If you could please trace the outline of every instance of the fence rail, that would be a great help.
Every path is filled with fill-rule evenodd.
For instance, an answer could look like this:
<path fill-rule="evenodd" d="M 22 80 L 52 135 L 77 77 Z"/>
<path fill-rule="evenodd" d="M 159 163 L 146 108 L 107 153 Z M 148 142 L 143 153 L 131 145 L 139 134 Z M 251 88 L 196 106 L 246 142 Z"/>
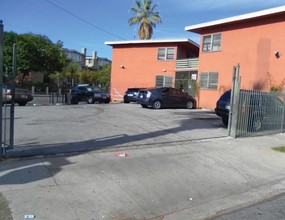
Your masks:
<path fill-rule="evenodd" d="M 238 104 L 236 111 L 237 111 L 237 122 L 236 135 L 237 137 L 254 136 L 258 135 L 284 132 L 285 125 L 285 93 L 267 93 L 258 91 L 250 90 L 240 90 Z"/>
<path fill-rule="evenodd" d="M 67 103 L 67 95 L 60 94 L 56 93 L 51 93 L 47 95 L 43 94 L 34 94 L 33 96 L 33 100 L 29 103 L 32 104 L 41 105 L 45 105 L 62 104 Z"/>

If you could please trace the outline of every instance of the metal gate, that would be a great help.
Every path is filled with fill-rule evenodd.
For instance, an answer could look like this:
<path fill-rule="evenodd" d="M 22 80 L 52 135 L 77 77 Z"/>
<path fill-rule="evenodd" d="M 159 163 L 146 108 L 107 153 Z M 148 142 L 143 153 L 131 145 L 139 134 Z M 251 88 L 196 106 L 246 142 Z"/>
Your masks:
<path fill-rule="evenodd" d="M 13 148 L 13 143 L 14 137 L 13 139 L 14 134 L 13 123 L 14 119 L 13 121 L 13 110 L 14 106 L 13 106 L 10 104 L 4 104 L 4 106 L 2 108 L 2 153 L 5 154 L 6 150 L 9 149 Z"/>
<path fill-rule="evenodd" d="M 265 92 L 254 90 L 246 90 L 240 89 L 240 85 L 241 79 L 239 76 L 239 66 L 234 67 L 233 85 L 231 95 L 231 105 L 229 117 L 229 123 L 228 130 L 230 136 L 237 137 L 253 136 L 271 134 L 276 133 L 280 133 L 285 131 L 285 93 L 277 92 Z"/>
<path fill-rule="evenodd" d="M 0 120 L 0 141 L 1 145 L 0 152 L 0 158 L 4 155 L 5 155 L 7 149 L 12 148 L 13 148 L 14 142 L 14 102 L 13 104 L 14 97 L 15 87 L 13 84 L 11 89 L 12 93 L 8 95 L 7 88 L 3 83 L 3 47 L 4 43 L 3 30 L 3 25 L 1 19 L 0 21 L 0 106 L 1 104 L 0 115 L 1 119 Z M 13 50 L 13 60 L 12 67 L 13 65 L 12 81 L 15 82 L 16 68 L 16 46 L 14 43 Z"/>
<path fill-rule="evenodd" d="M 2 90 L 1 105 L 2 105 L 1 112 L 1 147 L 0 158 L 1 156 L 1 155 L 5 155 L 7 149 L 9 149 L 13 148 L 14 142 L 14 104 L 7 104 L 6 101 L 7 101 L 6 98 L 7 91 L 5 86 L 1 84 L 0 89 Z"/>

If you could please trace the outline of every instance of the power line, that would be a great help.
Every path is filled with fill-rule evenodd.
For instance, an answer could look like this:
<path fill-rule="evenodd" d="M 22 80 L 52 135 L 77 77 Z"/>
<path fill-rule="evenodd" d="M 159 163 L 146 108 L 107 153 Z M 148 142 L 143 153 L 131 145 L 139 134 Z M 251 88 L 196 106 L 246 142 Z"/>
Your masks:
<path fill-rule="evenodd" d="M 95 25 L 88 21 L 73 13 L 52 2 L 48 0 L 44 0 L 47 2 L 59 9 L 72 16 L 89 25 L 99 30 L 115 37 L 122 40 L 126 40 L 122 38 L 121 37 L 106 30 L 96 25 Z"/>

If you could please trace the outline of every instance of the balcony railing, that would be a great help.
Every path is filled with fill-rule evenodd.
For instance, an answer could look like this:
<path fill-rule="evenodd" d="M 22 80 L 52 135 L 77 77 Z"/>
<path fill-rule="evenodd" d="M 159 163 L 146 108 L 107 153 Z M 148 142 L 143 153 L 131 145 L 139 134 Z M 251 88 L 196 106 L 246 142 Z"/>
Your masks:
<path fill-rule="evenodd" d="M 176 69 L 198 69 L 199 59 L 200 58 L 191 58 L 189 59 L 182 59 L 176 60 Z"/>

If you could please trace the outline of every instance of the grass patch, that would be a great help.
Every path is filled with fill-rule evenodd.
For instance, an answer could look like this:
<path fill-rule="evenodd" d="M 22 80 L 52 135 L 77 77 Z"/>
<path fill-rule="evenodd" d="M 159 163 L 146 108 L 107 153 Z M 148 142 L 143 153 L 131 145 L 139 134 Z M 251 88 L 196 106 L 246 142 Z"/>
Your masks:
<path fill-rule="evenodd" d="M 274 150 L 280 152 L 285 153 L 285 146 L 279 146 L 281 147 L 277 147 L 271 148 Z"/>

